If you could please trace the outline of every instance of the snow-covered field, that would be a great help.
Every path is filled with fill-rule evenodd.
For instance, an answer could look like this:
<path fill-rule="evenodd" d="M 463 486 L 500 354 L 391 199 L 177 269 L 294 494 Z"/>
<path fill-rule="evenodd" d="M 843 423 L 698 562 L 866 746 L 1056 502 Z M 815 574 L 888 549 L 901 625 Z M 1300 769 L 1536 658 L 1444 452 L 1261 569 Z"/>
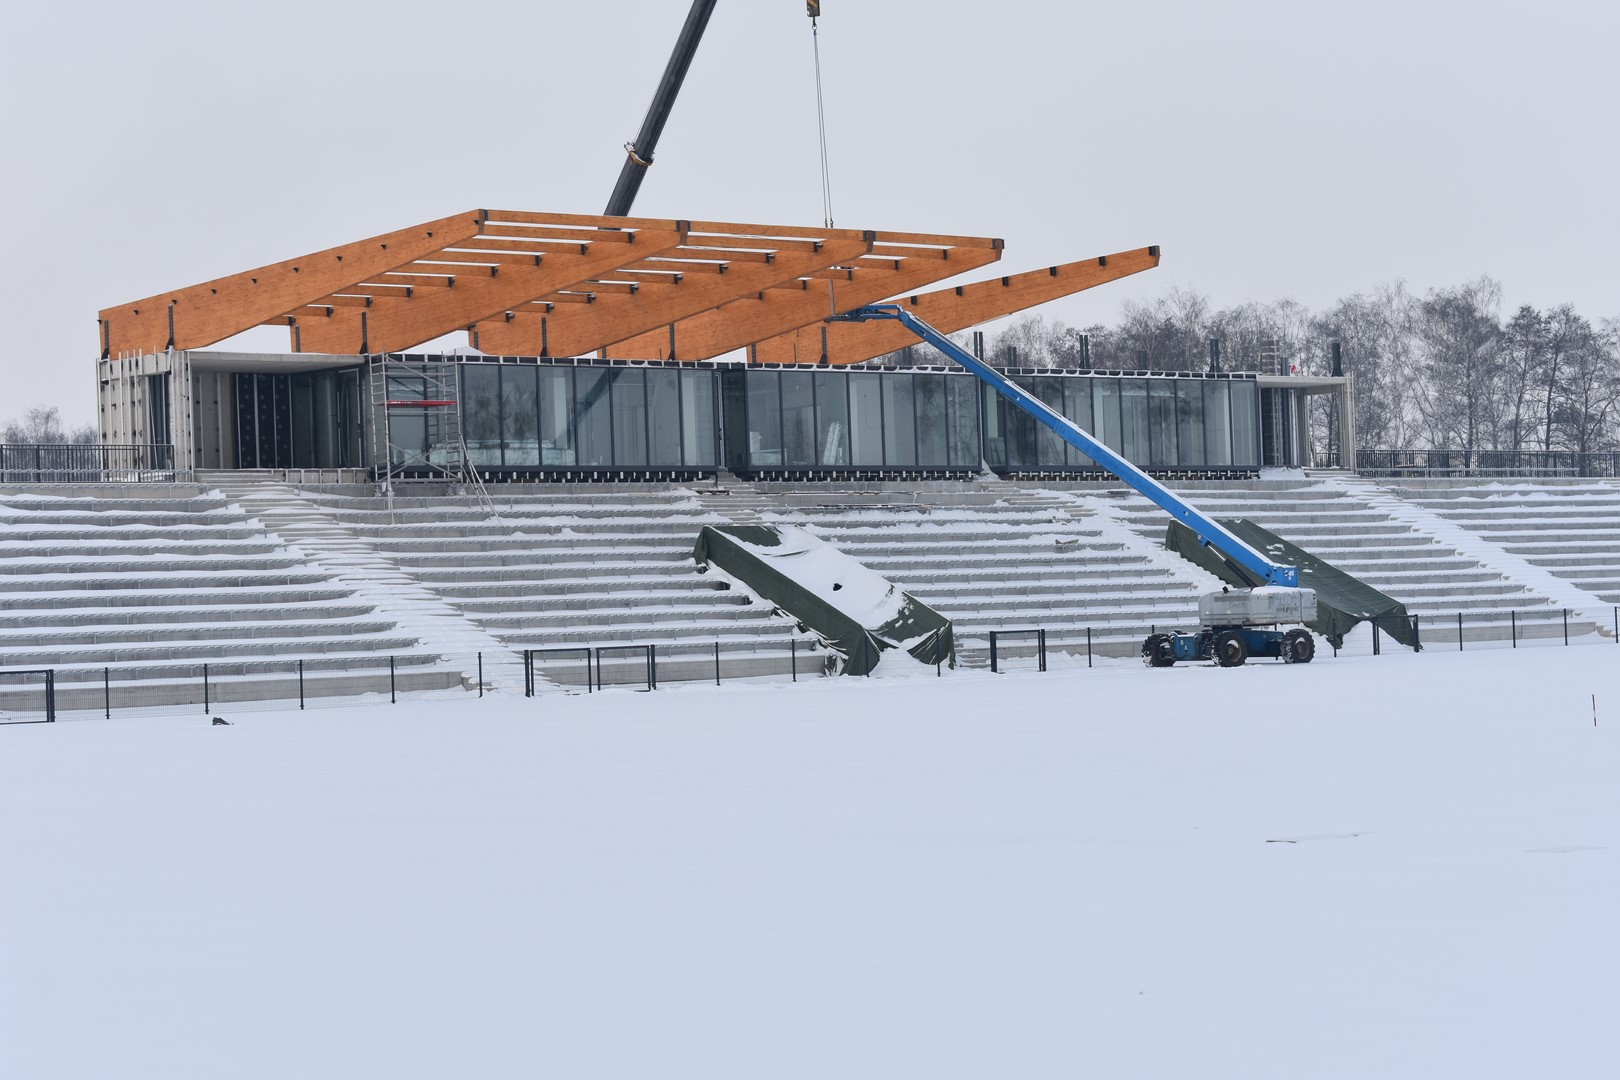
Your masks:
<path fill-rule="evenodd" d="M 200 713 L 0 729 L 0 1075 L 8 1078 L 613 1077 L 653 1078 L 1052 1077 L 1612 1077 L 1620 1060 L 1620 696 L 1620 648 L 1595 646 L 1324 659 L 1313 665 L 1150 671 L 1137 666 L 706 688 L 229 714 L 236 726 L 212 728 Z"/>

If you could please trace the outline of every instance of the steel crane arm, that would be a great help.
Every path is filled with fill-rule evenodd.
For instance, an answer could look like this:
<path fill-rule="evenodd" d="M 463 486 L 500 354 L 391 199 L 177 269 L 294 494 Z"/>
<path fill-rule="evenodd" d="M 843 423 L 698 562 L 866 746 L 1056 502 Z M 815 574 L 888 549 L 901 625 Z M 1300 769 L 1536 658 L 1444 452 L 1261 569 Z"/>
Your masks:
<path fill-rule="evenodd" d="M 626 146 L 626 159 L 604 214 L 610 216 L 625 216 L 629 214 L 647 169 L 652 163 L 657 144 L 717 0 L 694 0 L 650 107 L 635 141 Z"/>
<path fill-rule="evenodd" d="M 1256 584 L 1298 587 L 1298 568 L 1275 563 L 1181 498 L 1048 405 L 920 319 L 895 304 L 877 304 L 856 309 L 836 318 L 849 321 L 894 320 L 974 375 L 1004 397 L 1193 531 L 1201 543 L 1211 547 L 1249 576 L 1257 578 Z"/>

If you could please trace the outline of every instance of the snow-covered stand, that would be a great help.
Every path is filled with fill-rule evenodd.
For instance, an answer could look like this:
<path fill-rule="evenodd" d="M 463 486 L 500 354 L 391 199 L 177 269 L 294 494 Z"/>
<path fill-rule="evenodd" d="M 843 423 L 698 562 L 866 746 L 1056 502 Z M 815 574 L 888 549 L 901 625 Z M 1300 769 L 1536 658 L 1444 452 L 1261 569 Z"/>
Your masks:
<path fill-rule="evenodd" d="M 869 675 L 887 651 L 902 650 L 924 664 L 954 664 L 954 637 L 951 622 L 864 565 L 802 529 L 792 526 L 704 526 L 692 554 L 700 568 L 717 568 L 801 622 L 837 656 L 840 674 Z"/>

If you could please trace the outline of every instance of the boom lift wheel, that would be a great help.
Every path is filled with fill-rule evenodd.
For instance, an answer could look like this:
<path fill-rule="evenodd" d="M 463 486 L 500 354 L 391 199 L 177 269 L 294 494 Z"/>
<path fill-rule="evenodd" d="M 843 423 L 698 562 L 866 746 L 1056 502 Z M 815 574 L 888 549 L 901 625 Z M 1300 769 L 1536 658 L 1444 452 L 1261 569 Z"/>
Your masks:
<path fill-rule="evenodd" d="M 1163 634 L 1152 634 L 1144 640 L 1141 650 L 1143 661 L 1149 667 L 1170 667 L 1175 663 L 1174 646 L 1170 636 Z"/>
<path fill-rule="evenodd" d="M 1314 657 L 1315 648 L 1314 638 L 1309 631 L 1297 628 L 1286 632 L 1282 647 L 1282 658 L 1285 663 L 1310 663 Z"/>
<path fill-rule="evenodd" d="M 1244 664 L 1249 654 L 1248 647 L 1241 634 L 1231 631 L 1219 635 L 1215 641 L 1214 657 L 1218 666 L 1229 667 L 1236 667 Z"/>

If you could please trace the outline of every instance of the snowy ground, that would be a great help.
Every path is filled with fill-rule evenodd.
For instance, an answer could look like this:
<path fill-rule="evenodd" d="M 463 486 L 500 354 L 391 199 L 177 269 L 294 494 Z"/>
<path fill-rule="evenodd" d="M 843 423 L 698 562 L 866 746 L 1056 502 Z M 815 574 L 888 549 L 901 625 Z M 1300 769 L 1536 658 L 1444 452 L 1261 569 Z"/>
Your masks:
<path fill-rule="evenodd" d="M 568 1078 L 1227 1077 L 1610 1077 L 1620 1056 L 1620 937 L 1614 932 L 1620 871 L 1620 649 L 1593 646 L 1325 659 L 1308 667 L 1101 669 L 705 688 L 234 714 L 235 727 L 210 727 L 199 713 L 0 729 L 0 1076 L 12 1078 L 564 1077 Z"/>

